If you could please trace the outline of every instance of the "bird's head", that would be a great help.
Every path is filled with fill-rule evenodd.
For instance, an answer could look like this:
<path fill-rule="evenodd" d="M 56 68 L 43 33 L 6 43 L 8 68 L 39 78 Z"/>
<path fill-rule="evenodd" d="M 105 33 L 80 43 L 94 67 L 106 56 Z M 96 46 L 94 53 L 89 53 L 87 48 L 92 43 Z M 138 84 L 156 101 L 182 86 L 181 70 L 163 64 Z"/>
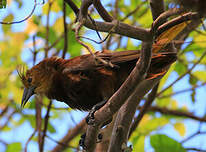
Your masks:
<path fill-rule="evenodd" d="M 32 95 L 37 94 L 43 95 L 47 94 L 48 91 L 51 85 L 52 71 L 54 71 L 54 70 L 46 66 L 45 67 L 44 61 L 42 64 L 40 61 L 40 63 L 36 65 L 30 69 L 25 72 L 23 71 L 25 70 L 19 69 L 17 71 L 19 76 L 24 86 L 24 91 L 21 103 L 21 107 L 24 107 L 26 103 L 27 103 L 29 99 Z"/>

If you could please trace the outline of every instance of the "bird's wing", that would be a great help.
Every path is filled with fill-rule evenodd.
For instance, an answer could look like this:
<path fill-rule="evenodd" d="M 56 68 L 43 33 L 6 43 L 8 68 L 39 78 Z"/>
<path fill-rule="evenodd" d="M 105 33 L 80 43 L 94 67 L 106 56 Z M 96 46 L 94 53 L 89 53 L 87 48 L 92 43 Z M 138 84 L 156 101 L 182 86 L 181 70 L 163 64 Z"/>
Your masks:
<path fill-rule="evenodd" d="M 63 73 L 71 73 L 82 72 L 87 71 L 87 72 L 95 70 L 99 68 L 106 67 L 111 68 L 112 66 L 117 67 L 122 63 L 129 62 L 129 61 L 138 60 L 140 56 L 140 50 L 131 50 L 129 51 L 111 52 L 112 53 L 104 52 L 96 52 L 95 54 L 96 58 L 99 58 L 105 61 L 107 63 L 106 64 L 96 59 L 95 61 L 94 57 L 91 54 L 79 56 L 72 59 L 66 61 L 64 65 L 64 68 Z M 155 68 L 161 69 L 162 67 L 163 66 L 159 67 L 159 65 L 163 65 L 164 67 L 173 63 L 176 59 L 176 53 L 172 52 L 164 52 L 160 53 L 154 53 L 152 56 L 152 63 L 151 61 L 152 66 L 151 67 L 157 69 Z M 155 66 L 158 65 L 158 67 Z"/>
<path fill-rule="evenodd" d="M 64 65 L 65 68 L 64 68 L 63 72 L 66 73 L 71 72 L 75 72 L 89 70 L 94 70 L 98 68 L 105 67 L 118 66 L 119 63 L 127 62 L 132 60 L 136 60 L 139 58 L 140 52 L 139 50 L 134 50 L 129 51 L 111 52 L 97 52 L 95 53 L 96 59 L 94 59 L 94 58 L 91 54 L 79 56 L 72 59 L 66 61 Z M 102 60 L 106 62 L 104 63 L 102 62 L 97 59 L 98 58 Z"/>

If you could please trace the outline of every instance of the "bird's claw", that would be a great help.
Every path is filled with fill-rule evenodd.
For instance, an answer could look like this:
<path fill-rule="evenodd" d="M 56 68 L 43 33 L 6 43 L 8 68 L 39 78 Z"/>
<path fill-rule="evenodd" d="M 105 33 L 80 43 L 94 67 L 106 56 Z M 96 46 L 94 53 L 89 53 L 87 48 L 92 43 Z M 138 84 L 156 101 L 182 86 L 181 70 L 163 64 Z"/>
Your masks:
<path fill-rule="evenodd" d="M 95 119 L 94 114 L 96 110 L 92 109 L 89 113 L 86 118 L 86 123 L 89 125 L 94 125 L 95 121 Z"/>
<path fill-rule="evenodd" d="M 102 141 L 103 137 L 103 136 L 100 132 L 97 137 L 97 143 L 100 143 Z"/>
<path fill-rule="evenodd" d="M 85 151 L 86 148 L 85 143 L 86 133 L 85 133 L 81 135 L 81 138 L 79 142 L 79 146 L 81 146 Z"/>
<path fill-rule="evenodd" d="M 79 142 L 79 146 L 80 146 L 85 150 L 86 150 L 85 141 L 86 137 L 86 133 L 85 133 L 81 135 L 81 138 Z M 104 136 L 100 133 L 99 135 L 98 133 L 97 141 L 95 142 L 100 143 L 102 141 L 103 137 Z"/>

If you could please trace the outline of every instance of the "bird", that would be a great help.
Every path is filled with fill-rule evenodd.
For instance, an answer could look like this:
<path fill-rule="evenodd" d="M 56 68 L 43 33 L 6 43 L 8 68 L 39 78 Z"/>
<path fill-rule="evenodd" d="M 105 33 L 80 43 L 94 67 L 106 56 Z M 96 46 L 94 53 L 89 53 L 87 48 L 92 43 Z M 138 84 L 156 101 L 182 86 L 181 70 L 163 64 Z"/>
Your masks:
<path fill-rule="evenodd" d="M 55 99 L 58 101 L 66 103 L 69 107 L 83 111 L 90 111 L 96 104 L 100 107 L 105 104 L 108 100 L 120 87 L 126 79 L 135 66 L 140 57 L 140 50 L 113 51 L 113 52 L 105 50 L 101 52 L 99 51 L 93 54 L 80 55 L 71 59 L 65 59 L 58 57 L 54 57 L 46 58 L 31 68 L 24 72 L 17 70 L 20 78 L 24 86 L 24 90 L 21 103 L 21 105 L 23 108 L 33 94 L 40 95 L 44 95 L 50 99 Z M 164 52 L 160 53 L 153 53 L 151 59 L 151 63 L 148 70 L 147 74 L 146 79 L 151 79 L 163 74 L 166 72 L 166 68 L 174 62 L 175 62 L 177 58 L 176 53 L 170 52 Z M 107 64 L 95 59 L 93 55 L 97 58 L 104 60 Z"/>

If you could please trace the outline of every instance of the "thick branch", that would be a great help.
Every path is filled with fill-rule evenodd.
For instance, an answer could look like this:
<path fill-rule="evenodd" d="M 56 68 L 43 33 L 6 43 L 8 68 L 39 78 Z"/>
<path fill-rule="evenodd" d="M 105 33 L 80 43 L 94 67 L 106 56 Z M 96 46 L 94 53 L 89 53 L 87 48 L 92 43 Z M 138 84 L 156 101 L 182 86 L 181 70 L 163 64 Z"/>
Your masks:
<path fill-rule="evenodd" d="M 137 98 L 139 95 L 139 85 L 137 85 L 137 89 L 135 89 L 131 95 L 127 100 L 127 101 L 121 108 L 118 113 L 117 119 L 116 119 L 112 134 L 112 135 L 108 152 L 118 151 L 122 151 L 121 146 L 122 148 L 123 143 L 127 143 L 127 137 L 130 126 L 131 123 L 136 110 L 137 105 L 138 106 L 140 99 L 141 98 Z M 152 43 L 150 41 L 149 43 L 143 42 L 142 51 L 142 60 L 136 65 L 142 64 L 142 67 L 141 65 L 139 66 L 143 68 L 141 69 L 145 69 L 142 74 L 142 78 L 140 79 L 143 79 L 146 72 L 150 64 L 151 54 L 151 47 Z"/>
<path fill-rule="evenodd" d="M 198 13 L 195 13 L 189 12 L 185 14 L 184 14 L 173 19 L 158 27 L 157 34 L 155 35 L 159 35 L 165 31 L 166 31 L 170 28 L 181 23 L 192 20 L 196 20 L 200 18 L 199 17 Z"/>
<path fill-rule="evenodd" d="M 164 1 L 162 0 L 150 0 L 150 5 L 153 18 L 154 21 L 160 14 L 164 12 Z M 163 22 L 165 22 L 164 20 Z"/>
<path fill-rule="evenodd" d="M 109 14 L 106 10 L 102 5 L 100 0 L 93 0 L 93 4 L 94 6 L 97 10 L 99 14 L 102 18 L 104 20 L 107 22 L 112 22 L 113 21 L 113 17 L 110 15 Z"/>
<path fill-rule="evenodd" d="M 150 39 L 150 34 L 149 30 L 141 28 L 142 27 L 137 27 L 126 24 L 121 22 L 117 25 L 113 22 L 105 22 L 95 21 L 95 23 L 92 23 L 90 19 L 88 18 L 87 17 L 84 25 L 89 28 L 95 30 L 97 30 L 101 32 L 110 32 L 111 29 L 116 26 L 117 27 L 113 30 L 113 33 L 116 33 L 121 35 L 130 37 L 132 38 L 146 41 Z M 79 10 L 77 6 L 70 0 L 64 0 L 72 9 L 75 13 L 77 17 L 79 13 Z"/>

